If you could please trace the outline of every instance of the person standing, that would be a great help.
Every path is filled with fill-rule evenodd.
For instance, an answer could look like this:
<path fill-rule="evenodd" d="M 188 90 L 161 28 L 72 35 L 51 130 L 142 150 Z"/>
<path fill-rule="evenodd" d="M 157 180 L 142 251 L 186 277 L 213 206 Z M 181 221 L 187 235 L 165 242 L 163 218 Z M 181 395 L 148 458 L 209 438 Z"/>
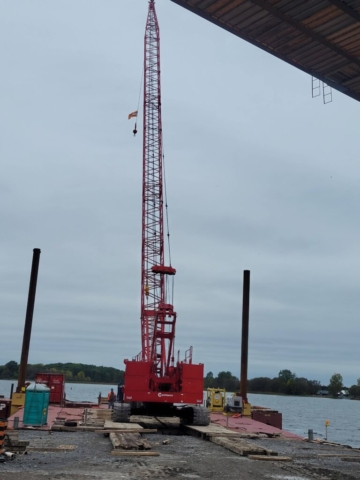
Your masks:
<path fill-rule="evenodd" d="M 118 384 L 117 391 L 117 401 L 122 403 L 123 401 L 123 386 L 121 382 Z"/>
<path fill-rule="evenodd" d="M 112 387 L 111 390 L 108 394 L 108 409 L 113 408 L 116 400 L 116 396 L 114 391 Z"/>
<path fill-rule="evenodd" d="M 124 385 L 122 384 L 120 384 L 118 390 L 118 394 L 119 402 L 122 403 L 124 402 Z"/>

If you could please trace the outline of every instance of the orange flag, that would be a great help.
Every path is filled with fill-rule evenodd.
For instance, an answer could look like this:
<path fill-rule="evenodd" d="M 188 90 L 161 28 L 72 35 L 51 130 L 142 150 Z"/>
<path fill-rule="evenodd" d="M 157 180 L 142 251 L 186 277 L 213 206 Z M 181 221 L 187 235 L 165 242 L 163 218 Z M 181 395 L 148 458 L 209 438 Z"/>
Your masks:
<path fill-rule="evenodd" d="M 128 115 L 128 119 L 130 119 L 134 117 L 137 117 L 138 111 L 135 111 L 133 112 Z"/>

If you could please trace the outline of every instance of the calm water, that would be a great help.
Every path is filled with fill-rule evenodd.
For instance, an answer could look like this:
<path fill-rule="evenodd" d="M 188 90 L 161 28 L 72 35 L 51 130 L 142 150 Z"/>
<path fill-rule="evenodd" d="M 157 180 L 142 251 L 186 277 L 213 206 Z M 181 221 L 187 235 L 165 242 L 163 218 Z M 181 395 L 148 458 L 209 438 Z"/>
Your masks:
<path fill-rule="evenodd" d="M 271 395 L 263 395 L 249 394 L 249 402 L 254 405 L 259 405 L 275 409 L 282 413 L 283 421 L 283 428 L 291 432 L 307 437 L 309 428 L 314 430 L 314 437 L 321 438 L 325 438 L 325 421 L 329 420 L 330 424 L 327 430 L 327 436 L 328 440 L 355 447 L 360 447 L 360 401 L 345 399 L 338 399 L 307 397 L 294 397 Z"/>
<path fill-rule="evenodd" d="M 282 413 L 283 419 L 283 428 L 291 432 L 307 437 L 308 429 L 313 429 L 315 437 L 325 438 L 325 421 L 329 420 L 330 424 L 327 435 L 328 440 L 360 448 L 360 401 L 353 401 L 345 399 L 337 399 L 306 397 L 292 397 L 272 395 L 265 395 L 249 394 L 249 402 L 253 405 L 257 405 L 272 408 Z M 116 390 L 116 385 L 72 384 L 66 384 L 66 399 L 77 401 L 89 401 L 96 402 L 100 392 L 105 397 L 112 386 Z M 9 396 L 11 385 L 15 381 L 0 380 L 0 395 Z"/>

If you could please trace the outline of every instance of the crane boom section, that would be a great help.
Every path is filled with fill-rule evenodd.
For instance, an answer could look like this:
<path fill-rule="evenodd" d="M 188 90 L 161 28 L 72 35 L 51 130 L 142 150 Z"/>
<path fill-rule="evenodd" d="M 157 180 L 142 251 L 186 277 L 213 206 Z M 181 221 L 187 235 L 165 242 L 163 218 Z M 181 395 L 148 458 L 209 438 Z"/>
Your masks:
<path fill-rule="evenodd" d="M 164 303 L 165 297 L 164 275 L 155 273 L 153 267 L 164 265 L 164 239 L 163 200 L 162 135 L 161 104 L 160 63 L 160 38 L 159 27 L 154 2 L 150 0 L 147 19 L 144 42 L 144 94 L 143 117 L 143 178 L 142 201 L 142 256 L 141 305 L 142 361 L 152 361 L 155 321 L 159 305 Z"/>

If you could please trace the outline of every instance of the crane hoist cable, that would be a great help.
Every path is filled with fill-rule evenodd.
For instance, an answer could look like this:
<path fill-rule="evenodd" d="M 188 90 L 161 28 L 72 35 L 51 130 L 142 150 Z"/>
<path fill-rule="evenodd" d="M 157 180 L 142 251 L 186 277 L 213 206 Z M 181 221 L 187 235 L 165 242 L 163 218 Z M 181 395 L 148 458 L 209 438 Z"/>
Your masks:
<path fill-rule="evenodd" d="M 169 218 L 168 213 L 168 205 L 167 194 L 166 179 L 165 164 L 164 145 L 163 148 L 163 180 L 164 188 L 165 210 L 166 225 L 169 259 L 169 265 L 172 266 L 171 259 L 170 236 Z M 174 276 L 172 276 L 171 281 L 171 298 L 170 303 L 173 304 L 174 298 Z M 168 284 L 169 280 L 168 276 L 166 276 L 166 292 L 168 292 Z"/>
<path fill-rule="evenodd" d="M 144 69 L 142 69 L 141 79 L 140 84 L 139 93 L 138 102 L 137 111 L 139 111 L 142 88 L 143 81 Z M 135 127 L 133 132 L 135 137 L 137 131 L 137 122 L 135 122 Z"/>
<path fill-rule="evenodd" d="M 140 85 L 138 101 L 137 110 L 136 110 L 128 115 L 128 119 L 135 117 L 136 118 L 138 117 L 138 113 L 140 108 L 140 103 L 142 88 L 143 78 L 144 72 L 144 68 L 142 71 Z M 136 136 L 137 132 L 137 122 L 135 119 L 135 123 L 133 131 L 134 136 Z"/>

